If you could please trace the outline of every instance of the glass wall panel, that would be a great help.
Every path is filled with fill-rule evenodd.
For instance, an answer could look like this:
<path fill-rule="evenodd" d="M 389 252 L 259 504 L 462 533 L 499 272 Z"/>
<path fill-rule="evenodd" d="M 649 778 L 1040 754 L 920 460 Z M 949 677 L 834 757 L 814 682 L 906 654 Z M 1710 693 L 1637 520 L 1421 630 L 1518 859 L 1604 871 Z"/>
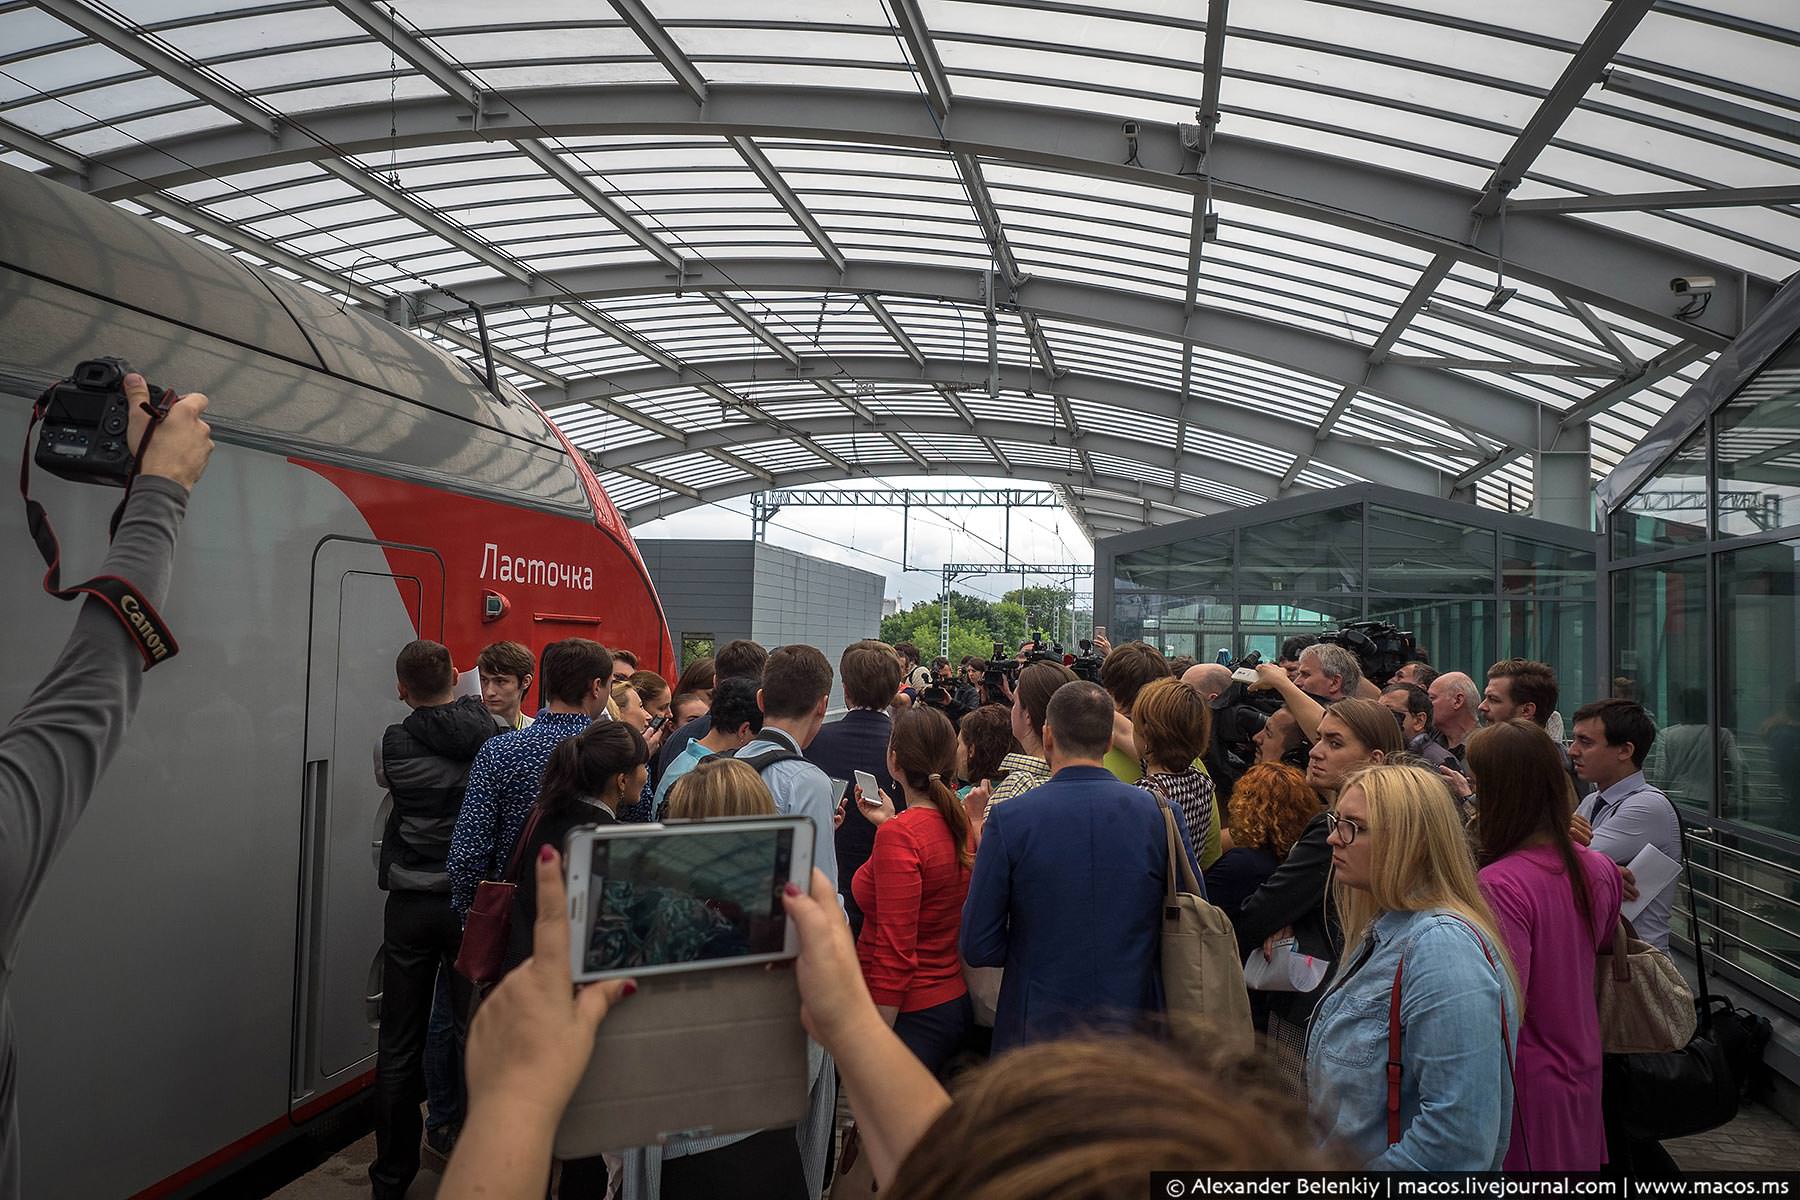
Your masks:
<path fill-rule="evenodd" d="M 1240 566 L 1237 588 L 1245 593 L 1288 592 L 1303 594 L 1358 591 L 1361 587 L 1362 508 L 1358 505 L 1298 516 L 1290 520 L 1246 527 L 1240 533 Z"/>
<path fill-rule="evenodd" d="M 1232 588 L 1232 534 L 1226 534 L 1190 539 L 1119 555 L 1114 564 L 1114 586 L 1116 594 L 1131 591 L 1223 591 Z"/>
<path fill-rule="evenodd" d="M 1500 539 L 1501 590 L 1503 594 L 1531 596 L 1538 598 L 1590 598 L 1595 594 L 1596 556 L 1592 550 L 1578 550 L 1503 534 Z"/>
<path fill-rule="evenodd" d="M 1719 625 L 1721 727 L 1717 746 L 1724 774 L 1721 815 L 1800 838 L 1800 606 L 1797 602 L 1797 583 L 1800 579 L 1800 539 L 1734 551 L 1718 558 L 1719 612 L 1727 617 Z"/>
<path fill-rule="evenodd" d="M 1140 593 L 1116 595 L 1114 606 L 1114 622 L 1107 634 L 1114 645 L 1140 640 L 1150 643 L 1171 657 L 1184 654 L 1209 660 L 1218 648 L 1233 645 L 1233 611 L 1230 604 L 1217 598 L 1176 593 Z"/>
<path fill-rule="evenodd" d="M 1716 519 L 1719 536 L 1746 536 L 1800 524 L 1800 343 L 1794 343 L 1769 365 L 1734 401 L 1719 411 L 1715 418 L 1715 452 L 1717 471 Z"/>
<path fill-rule="evenodd" d="M 1544 660 L 1557 671 L 1563 686 L 1565 719 L 1576 705 L 1608 690 L 1589 656 L 1596 624 L 1594 597 L 1598 542 L 1563 546 L 1564 530 L 1502 522 L 1479 508 L 1434 509 L 1429 515 L 1415 511 L 1395 492 L 1277 520 L 1252 514 L 1234 532 L 1202 522 L 1168 535 L 1167 544 L 1119 553 L 1112 559 L 1110 629 L 1113 644 L 1142 639 L 1170 654 L 1212 660 L 1222 648 L 1237 656 L 1253 650 L 1272 660 L 1290 635 L 1322 633 L 1359 620 L 1383 621 L 1413 633 L 1419 645 L 1441 669 L 1465 670 L 1478 678 L 1497 659 L 1515 654 Z"/>
<path fill-rule="evenodd" d="M 1358 596 L 1292 598 L 1279 597 L 1241 598 L 1238 608 L 1239 653 L 1258 650 L 1266 661 L 1275 661 L 1282 640 L 1296 633 L 1320 633 L 1361 618 L 1362 598 Z"/>
<path fill-rule="evenodd" d="M 1371 506 L 1368 535 L 1369 591 L 1408 594 L 1490 594 L 1494 591 L 1495 531 L 1439 520 L 1391 508 Z"/>
<path fill-rule="evenodd" d="M 1547 663 L 1555 670 L 1559 688 L 1558 711 L 1562 712 L 1566 737 L 1572 713 L 1583 704 L 1607 693 L 1591 678 L 1590 649 L 1593 644 L 1595 606 L 1592 602 L 1508 600 L 1504 603 L 1499 658 L 1522 657 Z"/>
<path fill-rule="evenodd" d="M 1646 763 L 1646 775 L 1679 803 L 1709 814 L 1713 793 L 1711 769 L 1703 762 L 1697 766 L 1687 756 L 1669 751 L 1699 737 L 1706 743 L 1706 560 L 1697 558 L 1613 573 L 1613 693 L 1639 700 L 1655 718 L 1664 751 Z"/>
<path fill-rule="evenodd" d="M 1486 667 L 1496 659 L 1496 602 L 1488 599 L 1413 599 L 1380 597 L 1369 600 L 1369 619 L 1392 623 L 1402 630 L 1414 632 L 1418 646 L 1440 670 L 1464 670 L 1477 679 L 1484 677 Z"/>
<path fill-rule="evenodd" d="M 1646 481 L 1612 516 L 1613 557 L 1620 559 L 1651 551 L 1702 542 L 1707 538 L 1707 511 L 1704 428 L 1691 434 L 1661 472 Z"/>

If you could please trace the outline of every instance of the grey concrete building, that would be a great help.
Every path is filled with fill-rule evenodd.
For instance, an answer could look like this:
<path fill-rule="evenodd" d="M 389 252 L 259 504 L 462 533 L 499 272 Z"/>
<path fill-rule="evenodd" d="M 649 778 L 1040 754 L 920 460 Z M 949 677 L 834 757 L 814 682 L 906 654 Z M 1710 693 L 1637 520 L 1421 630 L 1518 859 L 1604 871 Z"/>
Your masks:
<path fill-rule="evenodd" d="M 770 648 L 802 641 L 822 649 L 835 668 L 842 650 L 854 641 L 879 635 L 885 580 L 884 576 L 775 546 L 744 540 L 639 539 L 637 544 L 661 599 L 675 646 L 684 661 L 707 642 L 714 648 L 732 639 L 750 637 Z M 841 682 L 834 679 L 832 707 L 841 705 Z"/>

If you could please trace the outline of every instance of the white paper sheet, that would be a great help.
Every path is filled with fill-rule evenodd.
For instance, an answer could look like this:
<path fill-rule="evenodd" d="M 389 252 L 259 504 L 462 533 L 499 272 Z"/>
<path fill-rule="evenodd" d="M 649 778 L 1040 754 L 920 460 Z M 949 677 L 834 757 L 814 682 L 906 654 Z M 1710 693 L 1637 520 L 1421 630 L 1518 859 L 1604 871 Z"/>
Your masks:
<path fill-rule="evenodd" d="M 1628 865 L 1638 890 L 1638 899 L 1622 904 L 1621 913 L 1627 920 L 1635 921 L 1652 900 L 1657 898 L 1675 879 L 1680 871 L 1679 864 L 1662 852 L 1653 844 L 1647 844 Z"/>

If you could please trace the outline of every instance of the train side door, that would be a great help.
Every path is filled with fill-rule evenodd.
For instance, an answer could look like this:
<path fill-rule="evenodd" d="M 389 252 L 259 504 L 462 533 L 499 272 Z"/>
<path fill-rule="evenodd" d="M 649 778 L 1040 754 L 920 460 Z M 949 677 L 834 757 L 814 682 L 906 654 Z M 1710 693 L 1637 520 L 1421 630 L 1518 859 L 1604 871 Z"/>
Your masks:
<path fill-rule="evenodd" d="M 374 777 L 375 750 L 385 726 L 404 717 L 406 710 L 396 697 L 393 663 L 399 648 L 418 636 L 442 641 L 443 566 L 435 551 L 332 537 L 319 544 L 313 560 L 304 783 L 300 816 L 302 839 L 290 1112 L 350 1081 L 371 1066 L 376 1047 L 384 894 L 378 887 L 370 843 L 380 837 L 383 794 Z"/>

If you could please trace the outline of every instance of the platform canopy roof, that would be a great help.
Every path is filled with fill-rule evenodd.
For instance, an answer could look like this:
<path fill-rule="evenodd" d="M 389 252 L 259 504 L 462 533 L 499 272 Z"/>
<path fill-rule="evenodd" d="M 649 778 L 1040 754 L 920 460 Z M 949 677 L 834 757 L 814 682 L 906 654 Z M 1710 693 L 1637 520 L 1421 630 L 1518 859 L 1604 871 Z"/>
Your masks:
<path fill-rule="evenodd" d="M 1771 295 L 1800 257 L 1800 5 L 1791 0 L 1117 0 L 508 0 L 0 0 L 0 160 L 41 171 L 394 319 L 477 358 L 479 307 L 500 367 L 593 456 L 618 506 L 635 521 L 768 487 L 883 475 L 1014 476 L 1059 484 L 1090 532 L 1104 533 L 1360 479 L 1517 509 L 1531 498 L 1533 453 L 1586 424 L 1598 473 L 1618 460 Z M 1711 293 L 1674 295 L 1675 277 L 1713 279 Z"/>

